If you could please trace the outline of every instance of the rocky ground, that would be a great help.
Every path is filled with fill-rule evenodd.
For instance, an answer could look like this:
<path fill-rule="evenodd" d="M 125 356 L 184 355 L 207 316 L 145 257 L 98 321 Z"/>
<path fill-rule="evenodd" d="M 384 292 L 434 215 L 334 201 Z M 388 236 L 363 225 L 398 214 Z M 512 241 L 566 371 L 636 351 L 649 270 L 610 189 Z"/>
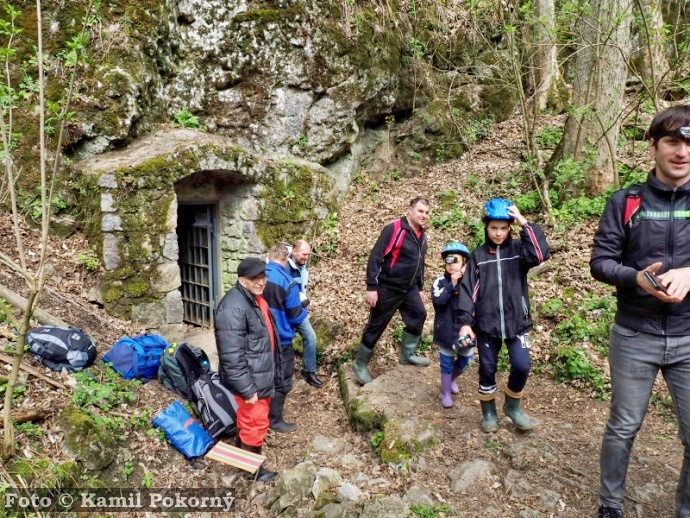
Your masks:
<path fill-rule="evenodd" d="M 317 251 L 312 268 L 312 314 L 339 324 L 336 338 L 323 355 L 319 373 L 327 383 L 319 391 L 298 380 L 287 402 L 286 416 L 300 427 L 292 434 L 268 433 L 266 449 L 269 467 L 285 473 L 306 460 L 314 470 L 335 470 L 332 498 L 361 503 L 327 507 L 331 516 L 384 516 L 383 510 L 360 502 L 387 494 L 428 505 L 438 516 L 579 517 L 596 515 L 600 441 L 607 413 L 607 402 L 594 399 L 588 390 L 554 382 L 552 378 L 539 373 L 531 376 L 523 403 L 538 425 L 533 432 L 521 433 L 503 419 L 497 433 L 484 434 L 480 431 L 476 365 L 463 375 L 453 409 L 443 410 L 438 402 L 439 374 L 437 353 L 429 349 L 430 368 L 399 367 L 393 330 L 400 324 L 397 319 L 380 341 L 372 367 L 379 391 L 387 396 L 390 419 L 413 418 L 432 427 L 438 442 L 416 455 L 395 464 L 383 463 L 371 445 L 376 431 L 360 432 L 351 425 L 342 400 L 337 368 L 356 344 L 367 317 L 363 280 L 367 253 L 384 224 L 403 214 L 412 196 L 429 196 L 436 217 L 459 208 L 473 220 L 485 199 L 495 195 L 514 197 L 526 188 L 515 173 L 519 168 L 519 136 L 514 122 L 493 127 L 492 134 L 459 160 L 443 163 L 411 179 L 393 171 L 385 177 L 358 176 L 339 215 L 338 232 L 316 237 Z M 148 473 L 155 487 L 236 487 L 239 498 L 235 516 L 271 516 L 276 513 L 262 505 L 273 500 L 272 485 L 250 484 L 229 467 L 207 460 L 188 462 L 169 445 L 141 429 L 129 428 L 118 444 L 115 460 L 103 476 L 111 486 L 140 485 Z M 629 475 L 626 509 L 631 517 L 672 517 L 673 495 L 682 457 L 675 420 L 662 406 L 652 406 L 635 445 Z M 40 307 L 93 334 L 103 354 L 118 337 L 138 331 L 129 325 L 111 318 L 81 298 L 89 278 L 75 256 L 87 247 L 78 237 L 65 243 L 53 242 L 49 288 Z M 545 226 L 554 253 L 547 270 L 530 280 L 534 308 L 551 299 L 578 300 L 590 293 L 607 291 L 589 278 L 587 263 L 595 222 L 560 227 L 538 214 L 527 215 Z M 53 417 L 40 423 L 45 433 L 40 439 L 18 434 L 19 455 L 25 458 L 46 456 L 57 462 L 67 458 L 61 447 L 62 432 Z M 30 376 L 19 409 L 40 405 L 65 406 L 72 398 L 73 377 L 44 372 L 67 385 L 66 390 L 57 390 Z M 176 398 L 155 380 L 137 389 L 137 402 L 114 409 L 115 414 L 145 416 L 159 411 Z M 441 272 L 440 251 L 449 239 L 467 240 L 468 224 L 429 227 L 428 283 Z M 533 357 L 549 362 L 554 323 L 541 317 L 533 335 Z M 312 495 L 295 504 L 287 515 L 307 516 L 315 501 Z M 3 218 L 0 242 L 3 250 L 12 250 L 9 221 Z M 0 282 L 22 292 L 21 281 L 3 269 Z M 592 362 L 606 368 L 605 358 L 598 357 L 590 344 L 582 343 Z M 133 473 L 123 476 L 125 463 L 133 465 Z M 4 324 L 3 335 L 11 336 L 11 324 Z M 429 304 L 428 333 L 434 314 Z M 666 395 L 660 380 L 658 398 Z"/>

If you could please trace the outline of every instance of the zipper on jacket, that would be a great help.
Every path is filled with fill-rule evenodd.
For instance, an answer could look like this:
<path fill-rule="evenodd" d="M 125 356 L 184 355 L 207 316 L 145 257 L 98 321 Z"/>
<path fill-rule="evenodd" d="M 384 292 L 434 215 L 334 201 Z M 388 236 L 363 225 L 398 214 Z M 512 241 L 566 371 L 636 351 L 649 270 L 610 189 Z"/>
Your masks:
<path fill-rule="evenodd" d="M 501 268 L 500 259 L 501 261 L 500 252 L 500 246 L 496 246 L 496 253 L 497 275 L 498 279 L 499 303 L 499 311 L 501 331 L 501 335 L 502 339 L 506 340 L 505 317 L 503 303 L 503 292 L 502 281 Z"/>
<path fill-rule="evenodd" d="M 418 260 L 415 272 L 409 285 L 408 286 L 407 290 L 409 290 L 415 282 L 416 278 L 416 276 L 419 270 L 420 262 L 422 259 L 422 247 L 421 242 L 414 233 L 415 232 L 408 232 L 415 240 L 417 242 L 418 250 Z"/>
<path fill-rule="evenodd" d="M 667 240 L 665 249 L 667 250 L 666 261 L 665 260 L 666 271 L 673 269 L 674 245 L 674 241 L 673 237 L 675 234 L 675 206 L 677 189 L 673 189 L 671 196 L 671 200 L 669 218 L 669 222 L 666 239 Z M 668 304 L 662 304 L 662 313 L 661 318 L 662 322 L 661 331 L 663 335 L 667 335 L 668 315 Z"/>

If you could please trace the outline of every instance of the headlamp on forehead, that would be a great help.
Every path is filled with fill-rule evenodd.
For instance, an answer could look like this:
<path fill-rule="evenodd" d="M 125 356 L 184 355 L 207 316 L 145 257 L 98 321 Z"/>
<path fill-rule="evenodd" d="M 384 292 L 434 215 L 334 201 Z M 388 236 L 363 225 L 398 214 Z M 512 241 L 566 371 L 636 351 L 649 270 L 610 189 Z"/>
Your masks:
<path fill-rule="evenodd" d="M 446 264 L 462 263 L 464 264 L 466 260 L 463 256 L 459 255 L 448 254 L 444 259 L 444 260 Z"/>
<path fill-rule="evenodd" d="M 657 141 L 664 137 L 674 137 L 683 139 L 690 140 L 690 126 L 682 126 L 673 130 L 665 130 L 657 132 L 650 136 Z"/>

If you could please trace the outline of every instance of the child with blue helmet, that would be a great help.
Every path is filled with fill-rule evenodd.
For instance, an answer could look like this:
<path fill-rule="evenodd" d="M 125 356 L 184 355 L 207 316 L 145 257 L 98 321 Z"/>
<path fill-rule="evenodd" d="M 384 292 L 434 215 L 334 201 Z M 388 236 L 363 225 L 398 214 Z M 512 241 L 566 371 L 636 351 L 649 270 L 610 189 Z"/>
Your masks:
<path fill-rule="evenodd" d="M 530 313 L 527 279 L 527 271 L 550 257 L 550 252 L 544 233 L 538 225 L 530 223 L 510 201 L 500 198 L 488 200 L 484 208 L 485 243 L 473 251 L 470 257 L 467 274 L 463 278 L 461 284 L 459 321 L 461 325 L 460 334 L 476 338 L 479 357 L 479 397 L 483 418 L 481 427 L 484 432 L 494 432 L 498 427 L 495 400 L 497 390 L 496 375 L 499 354 L 504 342 L 507 346 L 511 366 L 508 381 L 503 389 L 505 399 L 503 410 L 519 430 L 531 430 L 533 425 L 529 417 L 522 412 L 520 403 L 531 367 L 530 363 L 528 335 L 533 326 Z M 510 228 L 513 221 L 522 226 L 519 238 L 513 240 Z"/>
<path fill-rule="evenodd" d="M 451 394 L 457 394 L 460 390 L 454 380 L 466 370 L 474 358 L 473 348 L 470 344 L 459 343 L 460 324 L 458 318 L 460 285 L 460 281 L 464 274 L 470 254 L 469 249 L 463 244 L 455 241 L 448 244 L 441 253 L 445 266 L 445 272 L 433 282 L 431 291 L 432 295 L 432 302 L 435 310 L 434 327 L 434 343 L 439 347 L 441 376 L 441 403 L 444 408 L 451 408 L 453 404 Z"/>

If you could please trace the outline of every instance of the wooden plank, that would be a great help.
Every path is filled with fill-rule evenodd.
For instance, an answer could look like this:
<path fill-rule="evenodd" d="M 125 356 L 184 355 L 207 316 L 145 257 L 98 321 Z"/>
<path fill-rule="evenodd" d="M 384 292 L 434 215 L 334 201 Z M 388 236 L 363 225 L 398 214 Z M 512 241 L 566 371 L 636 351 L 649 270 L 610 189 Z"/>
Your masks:
<path fill-rule="evenodd" d="M 61 383 L 50 378 L 44 375 L 39 371 L 33 367 L 30 366 L 23 363 L 20 364 L 20 369 L 25 371 L 42 380 L 54 386 L 59 389 L 66 390 L 66 386 Z M 0 353 L 0 360 L 12 365 L 14 361 L 13 357 Z"/>
<path fill-rule="evenodd" d="M 219 441 L 206 455 L 206 457 L 224 463 L 251 473 L 254 473 L 262 465 L 266 458 L 266 456 L 244 450 Z"/>
<path fill-rule="evenodd" d="M 18 308 L 22 311 L 25 311 L 28 306 L 28 300 L 22 296 L 14 292 L 4 285 L 0 284 L 0 297 L 4 298 L 13 306 Z M 32 317 L 37 320 L 40 324 L 47 325 L 51 325 L 59 327 L 66 327 L 69 325 L 57 317 L 51 315 L 41 309 L 35 308 L 34 309 Z"/>

